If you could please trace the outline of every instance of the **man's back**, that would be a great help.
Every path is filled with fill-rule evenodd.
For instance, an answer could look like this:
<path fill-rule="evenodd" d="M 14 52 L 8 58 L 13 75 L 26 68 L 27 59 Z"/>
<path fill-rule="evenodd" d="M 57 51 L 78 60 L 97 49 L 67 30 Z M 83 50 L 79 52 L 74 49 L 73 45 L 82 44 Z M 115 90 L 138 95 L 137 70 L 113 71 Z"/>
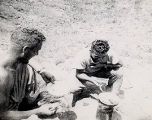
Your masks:
<path fill-rule="evenodd" d="M 27 64 L 25 64 L 21 63 L 17 65 L 16 69 L 13 69 L 8 66 L 4 63 L 3 62 L 0 66 L 0 99 L 0 109 L 3 110 L 17 110 L 19 106 L 19 105 L 22 101 L 23 98 L 29 93 L 36 88 L 34 88 L 36 82 L 34 80 L 33 72 L 31 73 Z M 29 79 L 32 85 L 33 86 L 28 86 L 29 82 Z M 32 74 L 31 76 L 29 75 Z"/>

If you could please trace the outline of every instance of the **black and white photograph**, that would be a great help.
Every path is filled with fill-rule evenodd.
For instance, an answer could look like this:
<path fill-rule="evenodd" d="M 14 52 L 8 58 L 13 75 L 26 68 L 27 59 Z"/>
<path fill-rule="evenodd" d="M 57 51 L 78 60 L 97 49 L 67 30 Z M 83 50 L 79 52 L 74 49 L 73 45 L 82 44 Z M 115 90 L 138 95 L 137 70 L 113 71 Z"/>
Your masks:
<path fill-rule="evenodd" d="M 0 87 L 0 120 L 152 120 L 152 44 L 152 0 L 0 0 Z"/>

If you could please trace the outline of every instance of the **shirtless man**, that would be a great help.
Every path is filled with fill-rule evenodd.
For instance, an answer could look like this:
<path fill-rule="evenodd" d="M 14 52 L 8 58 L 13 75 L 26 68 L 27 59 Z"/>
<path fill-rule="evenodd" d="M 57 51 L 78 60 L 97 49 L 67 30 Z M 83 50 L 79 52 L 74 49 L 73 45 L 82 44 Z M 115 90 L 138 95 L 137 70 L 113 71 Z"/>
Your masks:
<path fill-rule="evenodd" d="M 10 48 L 7 55 L 5 59 L 3 57 L 3 59 L 0 64 L 0 119 L 3 120 L 16 120 L 25 119 L 32 115 L 33 114 L 39 115 L 43 114 L 48 115 L 52 115 L 55 111 L 56 109 L 55 105 L 54 108 L 51 104 L 47 104 L 31 110 L 23 111 L 19 111 L 19 109 L 23 100 L 23 99 L 27 98 L 28 102 L 31 103 L 35 101 L 37 96 L 38 96 L 37 83 L 35 76 L 35 71 L 28 63 L 30 59 L 36 55 L 38 55 L 39 50 L 40 50 L 42 45 L 45 40 L 45 38 L 43 34 L 38 31 L 38 30 L 34 29 L 22 28 L 24 29 L 19 29 L 17 30 L 11 35 Z M 44 78 L 44 73 L 42 77 Z M 39 71 L 39 73 L 43 73 L 41 72 Z"/>

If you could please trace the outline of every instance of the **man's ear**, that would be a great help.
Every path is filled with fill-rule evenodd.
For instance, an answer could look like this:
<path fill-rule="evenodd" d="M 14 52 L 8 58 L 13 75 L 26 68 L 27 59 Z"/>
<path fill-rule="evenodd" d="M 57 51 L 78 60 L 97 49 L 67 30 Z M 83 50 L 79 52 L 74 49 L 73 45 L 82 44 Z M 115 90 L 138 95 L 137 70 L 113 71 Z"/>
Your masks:
<path fill-rule="evenodd" d="M 25 46 L 24 46 L 22 50 L 22 56 L 23 56 L 29 52 L 29 47 Z"/>

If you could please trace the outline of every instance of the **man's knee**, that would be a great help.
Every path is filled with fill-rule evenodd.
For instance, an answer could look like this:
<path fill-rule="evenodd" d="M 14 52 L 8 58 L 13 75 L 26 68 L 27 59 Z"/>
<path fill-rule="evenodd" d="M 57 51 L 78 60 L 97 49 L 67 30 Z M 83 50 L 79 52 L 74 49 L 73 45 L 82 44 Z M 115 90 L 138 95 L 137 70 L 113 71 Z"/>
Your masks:
<path fill-rule="evenodd" d="M 123 78 L 123 75 L 121 74 L 112 74 L 110 78 L 109 79 L 108 86 L 112 86 L 116 81 L 120 81 L 121 80 L 122 82 Z"/>
<path fill-rule="evenodd" d="M 118 79 L 122 79 L 123 77 L 123 75 L 121 74 L 116 74 L 117 78 Z"/>
<path fill-rule="evenodd" d="M 123 75 L 121 74 L 113 74 L 111 79 L 117 79 L 115 80 L 119 79 L 122 79 L 123 77 Z"/>

